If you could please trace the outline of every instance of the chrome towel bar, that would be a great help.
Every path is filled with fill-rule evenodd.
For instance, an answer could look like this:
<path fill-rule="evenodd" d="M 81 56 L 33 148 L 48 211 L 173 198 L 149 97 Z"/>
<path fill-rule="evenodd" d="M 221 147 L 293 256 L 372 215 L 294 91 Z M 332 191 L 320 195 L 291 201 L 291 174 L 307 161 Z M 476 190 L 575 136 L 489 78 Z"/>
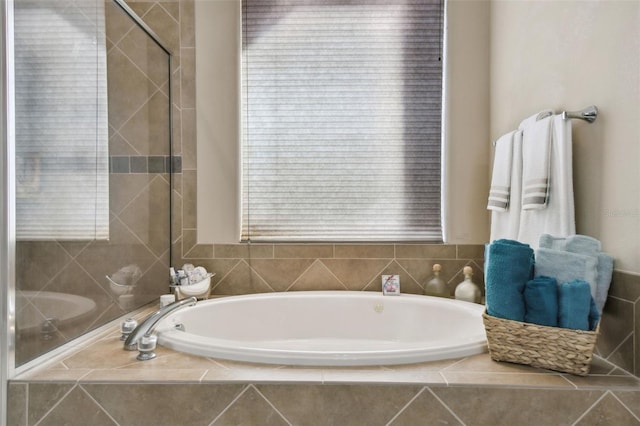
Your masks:
<path fill-rule="evenodd" d="M 592 105 L 578 111 L 566 111 L 562 112 L 562 118 L 566 120 L 567 119 L 579 119 L 587 121 L 592 124 L 596 119 L 598 114 L 598 108 L 594 105 Z"/>

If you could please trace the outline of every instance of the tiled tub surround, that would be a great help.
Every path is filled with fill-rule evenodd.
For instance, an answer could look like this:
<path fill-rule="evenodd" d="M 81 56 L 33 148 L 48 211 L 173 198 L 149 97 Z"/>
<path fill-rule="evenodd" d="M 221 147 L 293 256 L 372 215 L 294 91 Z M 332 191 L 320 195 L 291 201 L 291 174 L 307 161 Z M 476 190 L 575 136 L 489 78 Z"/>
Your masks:
<path fill-rule="evenodd" d="M 590 376 L 580 377 L 512 364 L 495 362 L 486 354 L 457 359 L 399 366 L 349 367 L 295 367 L 251 364 L 187 355 L 159 347 L 157 359 L 145 362 L 135 361 L 136 352 L 123 351 L 116 324 L 83 348 L 71 349 L 38 370 L 26 373 L 12 381 L 9 388 L 9 425 L 147 425 L 238 425 L 415 425 L 419 424 L 514 425 L 562 425 L 581 424 L 640 425 L 640 380 L 599 358 L 595 360 Z"/>

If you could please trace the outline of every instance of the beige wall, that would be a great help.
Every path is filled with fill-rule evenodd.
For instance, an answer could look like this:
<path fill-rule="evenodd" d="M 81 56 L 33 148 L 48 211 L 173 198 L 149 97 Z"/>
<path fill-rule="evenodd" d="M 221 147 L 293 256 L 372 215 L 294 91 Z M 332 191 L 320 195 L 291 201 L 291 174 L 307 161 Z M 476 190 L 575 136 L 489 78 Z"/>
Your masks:
<path fill-rule="evenodd" d="M 445 125 L 445 214 L 447 226 L 447 243 L 482 243 L 488 239 L 489 217 L 485 208 L 488 188 L 489 140 L 489 74 L 488 61 L 489 25 L 489 3 L 474 1 L 449 1 L 448 6 L 448 41 L 446 70 L 447 118 Z M 238 67 L 240 50 L 239 0 L 220 0 L 215 2 L 196 0 L 196 56 L 198 149 L 198 210 L 197 233 L 198 243 L 237 243 L 238 233 L 238 174 L 237 166 L 239 133 L 238 129 L 240 88 Z M 223 186 L 206 184 L 202 182 L 223 182 Z"/>
<path fill-rule="evenodd" d="M 577 232 L 601 239 L 604 249 L 616 258 L 616 269 L 640 273 L 640 1 L 517 1 L 495 0 L 491 4 L 491 139 L 495 138 L 517 125 L 522 117 L 547 108 L 576 110 L 592 104 L 599 106 L 600 112 L 597 122 L 590 124 L 574 120 L 574 180 Z"/>

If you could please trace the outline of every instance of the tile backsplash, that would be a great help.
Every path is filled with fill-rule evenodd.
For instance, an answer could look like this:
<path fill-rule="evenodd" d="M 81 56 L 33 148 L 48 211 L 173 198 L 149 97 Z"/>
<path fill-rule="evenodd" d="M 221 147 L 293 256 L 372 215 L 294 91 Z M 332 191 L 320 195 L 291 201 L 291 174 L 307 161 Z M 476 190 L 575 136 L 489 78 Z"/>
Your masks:
<path fill-rule="evenodd" d="M 447 283 L 452 297 L 456 286 L 464 280 L 462 269 L 468 265 L 474 270 L 473 280 L 480 288 L 484 289 L 483 268 L 483 245 L 411 244 L 215 244 L 210 246 L 198 245 L 190 248 L 174 265 L 179 266 L 185 263 L 192 263 L 197 266 L 203 266 L 217 275 L 213 278 L 213 294 L 230 295 L 277 291 L 326 290 L 381 291 L 381 275 L 395 274 L 400 276 L 400 285 L 402 293 L 424 294 L 424 283 L 433 277 L 432 267 L 436 262 L 442 266 L 440 276 Z M 184 242 L 179 241 L 175 253 L 184 252 Z"/>

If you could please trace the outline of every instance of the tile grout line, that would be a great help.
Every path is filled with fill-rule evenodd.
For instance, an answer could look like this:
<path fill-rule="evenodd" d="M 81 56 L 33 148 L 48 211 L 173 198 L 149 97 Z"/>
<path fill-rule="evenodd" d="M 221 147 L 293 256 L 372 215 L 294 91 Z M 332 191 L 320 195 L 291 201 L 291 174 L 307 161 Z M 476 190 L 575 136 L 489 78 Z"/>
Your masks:
<path fill-rule="evenodd" d="M 64 399 L 77 387 L 80 386 L 76 383 L 74 383 L 72 387 L 55 403 L 52 407 L 43 414 L 41 418 L 36 421 L 33 426 L 38 426 L 46 417 L 52 413 L 55 408 L 59 406 Z"/>
<path fill-rule="evenodd" d="M 120 425 L 102 405 L 85 389 L 80 385 L 77 386 L 96 404 L 116 425 Z"/>
<path fill-rule="evenodd" d="M 604 399 L 606 395 L 610 393 L 610 391 L 608 390 L 603 392 L 601 396 L 589 407 L 571 424 L 571 426 L 575 426 L 590 412 Z"/>
<path fill-rule="evenodd" d="M 399 411 L 387 422 L 385 426 L 391 426 L 394 421 L 421 395 L 425 390 L 426 387 L 422 387 L 403 407 L 401 407 Z"/>
<path fill-rule="evenodd" d="M 431 388 L 432 387 L 426 387 L 428 390 L 437 401 L 440 402 L 445 409 L 448 410 L 453 417 L 460 422 L 460 424 L 464 426 L 465 422 L 446 404 Z"/>
<path fill-rule="evenodd" d="M 234 398 L 232 400 L 218 415 L 214 417 L 212 421 L 209 424 L 209 426 L 213 426 L 215 422 L 225 414 L 237 401 L 241 396 L 245 394 L 252 385 L 251 384 L 247 384 L 238 395 Z"/>
<path fill-rule="evenodd" d="M 281 411 L 277 409 L 274 404 L 255 387 L 254 384 L 249 385 L 266 401 L 269 406 L 271 406 L 274 411 L 280 415 L 283 420 L 290 426 L 292 426 L 292 424 Z"/>
<path fill-rule="evenodd" d="M 614 398 L 638 421 L 639 425 L 640 423 L 640 417 L 635 414 L 623 401 L 621 401 L 615 393 L 611 391 L 609 391 L 613 397 Z"/>
<path fill-rule="evenodd" d="M 609 357 L 613 356 L 627 341 L 631 338 L 633 344 L 634 330 L 631 330 L 628 335 L 623 338 L 620 343 L 616 346 L 606 358 L 604 358 L 606 361 L 625 371 L 627 371 L 626 370 L 618 365 L 614 364 L 612 363 L 614 362 L 609 361 Z"/>

